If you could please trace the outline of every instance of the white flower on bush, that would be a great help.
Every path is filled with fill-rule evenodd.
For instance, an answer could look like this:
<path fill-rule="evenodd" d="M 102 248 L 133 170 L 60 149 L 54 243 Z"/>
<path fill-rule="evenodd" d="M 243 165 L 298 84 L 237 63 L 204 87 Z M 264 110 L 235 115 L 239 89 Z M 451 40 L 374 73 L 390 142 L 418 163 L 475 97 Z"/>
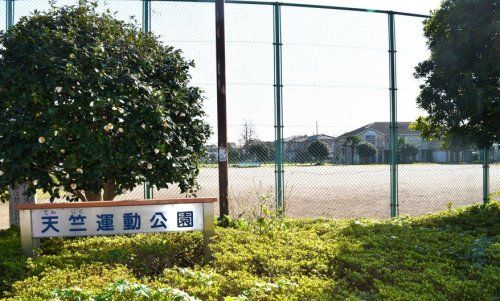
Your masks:
<path fill-rule="evenodd" d="M 157 154 L 161 151 L 157 148 L 155 148 L 154 151 L 155 154 Z"/>
<path fill-rule="evenodd" d="M 93 107 L 94 105 L 94 101 L 92 101 L 89 103 L 89 107 Z"/>
<path fill-rule="evenodd" d="M 191 296 L 187 293 L 178 289 L 173 288 L 172 291 L 175 297 L 182 298 L 182 300 L 187 301 L 198 301 L 200 300 L 196 298 Z"/>
<path fill-rule="evenodd" d="M 45 138 L 42 136 L 38 138 L 38 142 L 42 144 L 45 143 Z"/>
<path fill-rule="evenodd" d="M 62 87 L 58 86 L 56 87 L 55 88 L 55 92 L 57 93 L 61 93 L 62 91 Z"/>
<path fill-rule="evenodd" d="M 108 124 L 104 126 L 104 130 L 107 132 L 111 131 L 114 127 L 112 123 L 108 123 Z"/>
<path fill-rule="evenodd" d="M 148 169 L 152 169 L 153 167 L 154 166 L 150 163 L 148 163 L 147 166 Z"/>
<path fill-rule="evenodd" d="M 76 170 L 78 172 L 76 173 L 83 174 L 83 169 L 79 168 Z"/>
<path fill-rule="evenodd" d="M 77 184 L 75 183 L 73 183 L 70 185 L 71 189 L 75 190 L 77 188 Z"/>

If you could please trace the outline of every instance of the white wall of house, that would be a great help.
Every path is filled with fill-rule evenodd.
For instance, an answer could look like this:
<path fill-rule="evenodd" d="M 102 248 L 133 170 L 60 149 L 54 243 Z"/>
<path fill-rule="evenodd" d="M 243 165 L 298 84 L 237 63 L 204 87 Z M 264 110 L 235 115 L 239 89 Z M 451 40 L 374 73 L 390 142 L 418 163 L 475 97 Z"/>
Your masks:
<path fill-rule="evenodd" d="M 500 162 L 500 152 L 499 148 L 495 148 L 497 149 L 494 149 L 492 156 L 492 160 L 495 162 Z"/>
<path fill-rule="evenodd" d="M 433 162 L 439 163 L 443 163 L 447 162 L 447 151 L 441 150 L 437 150 L 433 152 Z"/>

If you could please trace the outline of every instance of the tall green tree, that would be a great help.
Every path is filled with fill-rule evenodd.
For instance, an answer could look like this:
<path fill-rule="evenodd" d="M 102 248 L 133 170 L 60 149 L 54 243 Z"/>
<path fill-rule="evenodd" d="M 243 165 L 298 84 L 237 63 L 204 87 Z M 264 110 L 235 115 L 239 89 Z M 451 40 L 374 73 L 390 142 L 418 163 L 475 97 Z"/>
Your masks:
<path fill-rule="evenodd" d="M 164 45 L 153 34 L 141 32 L 136 26 L 116 20 L 110 12 L 98 13 L 95 4 L 80 1 L 79 5 L 52 9 L 46 12 L 36 12 L 31 16 L 21 18 L 17 24 L 0 35 L 0 159 L 0 188 L 29 183 L 29 193 L 41 189 L 49 193 L 52 199 L 62 197 L 62 191 L 69 192 L 65 197 L 69 200 L 111 200 L 117 195 L 146 181 L 160 188 L 166 188 L 176 183 L 184 193 L 193 193 L 197 187 L 198 162 L 204 153 L 204 143 L 210 135 L 209 127 L 203 120 L 202 97 L 200 89 L 189 85 L 189 70 L 194 64 L 184 59 L 180 50 Z"/>
<path fill-rule="evenodd" d="M 427 44 L 431 54 L 430 58 L 420 63 L 416 68 L 415 78 L 423 80 L 417 100 L 419 107 L 427 111 L 429 116 L 418 118 L 416 128 L 421 131 L 424 136 L 429 138 L 446 136 L 467 139 L 481 147 L 487 147 L 500 140 L 499 72 L 500 68 L 499 60 L 500 44 L 498 38 L 500 25 L 499 2 L 495 0 L 445 0 L 425 23 L 424 33 L 428 40 Z"/>
<path fill-rule="evenodd" d="M 398 139 L 398 155 L 400 159 L 401 162 L 407 163 L 415 160 L 419 152 L 419 149 L 415 146 L 411 144 L 407 143 L 405 139 L 401 137 L 401 138 Z"/>
<path fill-rule="evenodd" d="M 254 160 L 256 160 L 260 162 L 272 161 L 273 159 L 273 151 L 272 144 L 263 142 L 261 141 L 254 141 L 249 147 L 248 152 L 249 156 Z"/>
<path fill-rule="evenodd" d="M 319 141 L 314 141 L 309 145 L 308 150 L 309 155 L 316 160 L 320 161 L 324 161 L 328 156 L 329 154 L 327 146 L 323 142 Z"/>
<path fill-rule="evenodd" d="M 345 141 L 346 145 L 350 148 L 351 152 L 351 159 L 353 163 L 354 161 L 354 156 L 357 145 L 361 142 L 361 138 L 357 136 L 353 135 L 354 136 L 348 136 Z"/>
<path fill-rule="evenodd" d="M 376 159 L 377 150 L 374 145 L 368 142 L 365 141 L 358 143 L 357 148 L 356 146 L 357 152 L 361 160 L 361 163 L 372 163 L 376 161 L 375 159 Z"/>

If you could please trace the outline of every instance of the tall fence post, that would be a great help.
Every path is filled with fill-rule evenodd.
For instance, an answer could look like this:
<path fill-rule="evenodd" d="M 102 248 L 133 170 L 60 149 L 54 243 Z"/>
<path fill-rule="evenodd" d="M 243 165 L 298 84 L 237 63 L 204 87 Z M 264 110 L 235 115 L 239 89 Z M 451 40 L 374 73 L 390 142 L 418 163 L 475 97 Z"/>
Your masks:
<path fill-rule="evenodd" d="M 14 0 L 6 0 L 6 27 L 7 29 L 14 24 Z"/>
<path fill-rule="evenodd" d="M 273 7 L 274 13 L 274 39 L 273 43 L 274 47 L 274 88 L 275 90 L 274 95 L 275 103 L 274 107 L 275 113 L 275 186 L 276 208 L 280 214 L 284 214 L 284 177 L 283 154 L 283 116 L 282 75 L 282 49 L 281 26 L 281 4 L 276 2 Z"/>
<path fill-rule="evenodd" d="M 142 8 L 142 30 L 145 32 L 150 32 L 151 30 L 151 1 L 149 0 L 142 0 L 143 5 Z"/>
<path fill-rule="evenodd" d="M 391 209 L 391 217 L 396 217 L 399 215 L 398 192 L 398 175 L 397 142 L 397 92 L 396 69 L 396 56 L 395 33 L 395 27 L 394 12 L 390 11 L 388 15 L 389 43 L 389 64 L 390 82 L 389 86 L 390 94 L 390 171 L 391 201 L 390 205 Z"/>
<path fill-rule="evenodd" d="M 145 32 L 150 32 L 151 30 L 151 4 L 150 0 L 142 0 L 142 30 Z M 143 186 L 144 188 L 144 199 L 152 199 L 153 197 L 153 187 L 149 182 L 145 182 Z"/>
<path fill-rule="evenodd" d="M 485 204 L 489 202 L 489 148 L 485 147 L 483 150 L 483 203 Z"/>
<path fill-rule="evenodd" d="M 225 0 L 216 0 L 215 3 L 216 39 L 216 67 L 217 89 L 217 117 L 218 139 L 218 160 L 219 182 L 219 200 L 220 216 L 229 215 L 228 186 L 228 177 L 227 122 L 226 86 L 225 42 L 225 17 L 224 12 Z"/>

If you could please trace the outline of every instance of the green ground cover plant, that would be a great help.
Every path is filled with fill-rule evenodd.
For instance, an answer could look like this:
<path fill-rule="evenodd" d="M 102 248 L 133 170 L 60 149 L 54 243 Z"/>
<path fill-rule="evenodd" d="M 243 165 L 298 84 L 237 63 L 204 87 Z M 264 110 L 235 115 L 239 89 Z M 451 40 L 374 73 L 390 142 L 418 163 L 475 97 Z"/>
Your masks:
<path fill-rule="evenodd" d="M 228 227 L 217 227 L 212 247 L 214 257 L 212 262 L 203 265 L 201 233 L 147 234 L 124 236 L 44 240 L 40 251 L 32 258 L 26 258 L 20 253 L 19 231 L 15 229 L 0 231 L 0 286 L 4 300 L 261 300 L 497 300 L 500 295 L 500 203 L 494 200 L 490 204 L 460 208 L 415 218 L 404 217 L 388 221 L 307 219 L 289 220 L 270 216 L 251 221 L 227 219 L 224 224 Z"/>

